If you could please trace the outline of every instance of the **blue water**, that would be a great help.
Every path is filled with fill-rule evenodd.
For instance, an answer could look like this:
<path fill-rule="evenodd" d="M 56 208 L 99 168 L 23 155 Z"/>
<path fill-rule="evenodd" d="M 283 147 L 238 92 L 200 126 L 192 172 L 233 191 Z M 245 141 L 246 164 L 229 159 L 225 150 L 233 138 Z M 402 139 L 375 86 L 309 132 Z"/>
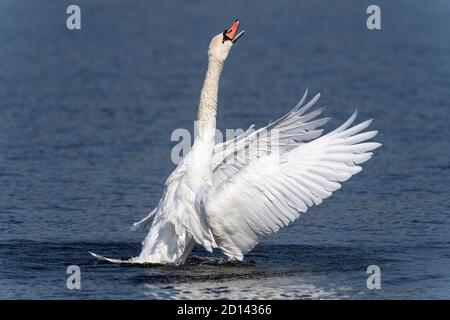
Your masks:
<path fill-rule="evenodd" d="M 62 299 L 93 298 L 141 299 L 178 298 L 287 298 L 400 299 L 450 298 L 450 195 L 450 132 L 449 125 L 450 77 L 450 3 L 446 1 L 377 1 L 382 10 L 382 30 L 370 31 L 365 27 L 367 1 L 265 1 L 263 6 L 259 1 L 123 1 L 77 0 L 82 10 L 82 31 L 68 31 L 65 26 L 67 2 L 55 1 L 4 0 L 0 2 L 0 170 L 0 298 Z M 384 144 L 360 174 L 350 180 L 334 196 L 258 246 L 239 264 L 226 263 L 218 251 L 212 255 L 197 247 L 185 266 L 128 267 L 99 263 L 88 255 L 88 249 L 112 257 L 128 257 L 138 254 L 145 233 L 133 233 L 128 227 L 157 205 L 166 176 L 174 169 L 169 156 L 175 143 L 169 139 L 174 128 L 192 129 L 198 97 L 206 67 L 206 50 L 211 36 L 220 32 L 238 17 L 247 33 L 231 51 L 222 78 L 218 116 L 219 128 L 245 128 L 253 123 L 260 126 L 290 110 L 307 86 L 312 93 L 319 92 L 332 120 L 327 129 L 337 126 L 358 107 L 361 119 L 374 118 L 373 127 L 381 131 L 376 140 Z M 81 267 L 81 291 L 66 289 L 66 267 L 75 264 Z M 381 290 L 368 290 L 366 268 L 373 264 L 381 268 Z"/>

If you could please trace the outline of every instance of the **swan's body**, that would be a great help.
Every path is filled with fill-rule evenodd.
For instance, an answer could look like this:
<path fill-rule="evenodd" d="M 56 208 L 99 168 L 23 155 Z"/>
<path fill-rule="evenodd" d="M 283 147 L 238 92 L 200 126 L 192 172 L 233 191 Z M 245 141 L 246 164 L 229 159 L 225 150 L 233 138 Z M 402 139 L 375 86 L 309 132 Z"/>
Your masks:
<path fill-rule="evenodd" d="M 216 111 L 220 74 L 233 42 L 239 24 L 238 20 L 229 31 L 213 38 L 208 50 L 208 69 L 200 97 L 198 116 L 198 132 L 191 150 L 166 181 L 164 194 L 157 207 L 145 218 L 134 225 L 134 229 L 150 226 L 149 232 L 144 241 L 140 255 L 125 261 L 96 257 L 113 262 L 140 263 L 183 263 L 196 243 L 201 245 L 208 251 L 218 248 L 230 259 L 242 260 L 244 254 L 253 249 L 263 237 L 274 233 L 296 219 L 311 206 L 318 205 L 340 187 L 341 183 L 362 170 L 358 165 L 371 158 L 371 151 L 380 146 L 379 142 L 363 142 L 377 135 L 376 131 L 360 133 L 370 125 L 370 120 L 350 128 L 356 117 L 356 111 L 342 126 L 323 136 L 320 127 L 327 122 L 328 118 L 315 119 L 322 113 L 323 107 L 309 111 L 319 99 L 319 94 L 306 103 L 307 92 L 296 107 L 287 114 L 273 123 L 254 132 L 248 131 L 231 141 L 215 144 Z M 277 139 L 272 138 L 276 133 Z"/>

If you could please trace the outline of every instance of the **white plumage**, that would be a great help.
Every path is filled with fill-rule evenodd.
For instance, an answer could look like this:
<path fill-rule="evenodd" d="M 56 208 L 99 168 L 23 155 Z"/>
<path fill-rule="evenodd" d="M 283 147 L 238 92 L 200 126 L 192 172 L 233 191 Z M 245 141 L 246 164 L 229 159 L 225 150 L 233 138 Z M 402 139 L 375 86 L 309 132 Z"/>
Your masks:
<path fill-rule="evenodd" d="M 244 254 L 251 250 L 264 237 L 272 234 L 295 220 L 311 206 L 320 204 L 342 186 L 340 184 L 362 170 L 360 164 L 370 159 L 372 155 L 371 151 L 379 147 L 379 143 L 365 141 L 375 136 L 377 131 L 360 132 L 370 126 L 371 120 L 350 127 L 356 117 L 356 112 L 343 125 L 328 134 L 308 142 L 304 141 L 322 132 L 315 127 L 323 121 L 309 121 L 311 130 L 298 129 L 294 135 L 297 142 L 291 149 L 287 139 L 276 155 L 265 155 L 244 165 L 236 172 L 231 173 L 210 191 L 206 209 L 209 224 L 219 247 L 229 258 L 242 260 Z M 292 112 L 280 122 L 290 123 L 294 118 L 299 128 L 303 128 L 302 113 L 306 109 Z M 303 117 L 310 120 L 320 113 L 313 111 Z M 283 142 L 283 134 L 279 135 Z M 271 125 L 268 130 L 274 130 Z M 312 101 L 317 101 L 317 96 Z"/>
<path fill-rule="evenodd" d="M 232 45 L 232 41 L 224 41 L 224 33 L 213 38 L 208 51 L 209 62 L 207 74 L 200 98 L 198 117 L 199 130 L 191 150 L 166 181 L 164 193 L 157 207 L 145 218 L 134 224 L 133 229 L 150 227 L 140 255 L 125 261 L 95 256 L 100 259 L 116 263 L 183 263 L 196 243 L 201 245 L 208 251 L 218 248 L 230 259 L 242 260 L 245 254 L 254 248 L 263 238 L 276 232 L 296 219 L 314 205 L 319 205 L 341 187 L 341 183 L 362 170 L 359 165 L 370 159 L 373 151 L 382 144 L 367 141 L 376 135 L 378 131 L 364 131 L 370 125 L 371 120 L 352 126 L 357 116 L 356 112 L 342 125 L 330 133 L 323 135 L 322 127 L 330 118 L 319 118 L 325 108 L 314 108 L 319 98 L 319 93 L 307 102 L 307 90 L 299 103 L 288 113 L 276 121 L 256 131 L 250 129 L 238 137 L 224 143 L 214 144 L 215 122 L 219 81 L 224 62 Z"/>

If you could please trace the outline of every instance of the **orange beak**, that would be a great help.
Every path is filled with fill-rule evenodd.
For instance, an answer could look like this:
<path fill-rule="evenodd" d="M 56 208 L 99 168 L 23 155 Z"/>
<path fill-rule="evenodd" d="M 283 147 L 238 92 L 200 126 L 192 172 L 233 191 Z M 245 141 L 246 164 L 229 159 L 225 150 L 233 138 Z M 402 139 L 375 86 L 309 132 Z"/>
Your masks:
<path fill-rule="evenodd" d="M 238 35 L 237 33 L 240 23 L 240 21 L 239 20 L 235 20 L 235 21 L 231 27 L 230 29 L 224 31 L 224 35 L 227 39 L 232 41 L 233 43 L 237 41 L 244 33 L 246 31 L 241 31 Z"/>
<path fill-rule="evenodd" d="M 231 40 L 233 39 L 237 32 L 239 27 L 240 22 L 239 20 L 235 20 L 235 21 L 231 27 L 226 33 L 225 35 Z"/>

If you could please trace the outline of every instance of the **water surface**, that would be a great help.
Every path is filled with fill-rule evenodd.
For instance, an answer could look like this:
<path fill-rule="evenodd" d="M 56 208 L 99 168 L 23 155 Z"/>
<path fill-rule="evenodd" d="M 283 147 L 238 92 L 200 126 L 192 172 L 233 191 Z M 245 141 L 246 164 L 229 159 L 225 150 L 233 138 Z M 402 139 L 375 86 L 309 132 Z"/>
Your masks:
<path fill-rule="evenodd" d="M 263 298 L 349 299 L 392 298 L 450 298 L 449 209 L 449 158 L 450 44 L 448 40 L 450 5 L 447 1 L 382 1 L 382 30 L 370 32 L 365 26 L 367 1 L 270 1 L 263 5 L 256 1 L 192 1 L 188 3 L 169 1 L 77 1 L 82 9 L 82 31 L 70 32 L 65 27 L 65 4 L 60 1 L 3 0 L 0 4 L 0 63 L 0 298 L 62 299 Z M 384 144 L 359 174 L 328 200 L 273 237 L 267 239 L 238 264 L 227 263 L 219 252 L 212 255 L 197 247 L 186 265 L 179 267 L 158 266 L 150 267 L 122 266 L 98 263 L 86 253 L 90 250 L 111 257 L 127 257 L 138 254 L 144 233 L 133 233 L 128 227 L 152 209 L 158 202 L 165 179 L 174 167 L 170 160 L 172 131 L 178 127 L 191 130 L 206 65 L 206 50 L 210 38 L 238 17 L 247 33 L 231 51 L 222 77 L 218 116 L 219 128 L 245 128 L 254 123 L 260 126 L 290 110 L 307 86 L 312 93 L 321 92 L 328 115 L 333 117 L 328 130 L 345 120 L 358 107 L 361 119 L 375 118 L 373 127 L 381 131 L 376 140 Z M 82 291 L 66 289 L 66 267 L 75 264 L 82 268 Z M 382 271 L 382 290 L 367 290 L 365 269 L 375 263 Z"/>

